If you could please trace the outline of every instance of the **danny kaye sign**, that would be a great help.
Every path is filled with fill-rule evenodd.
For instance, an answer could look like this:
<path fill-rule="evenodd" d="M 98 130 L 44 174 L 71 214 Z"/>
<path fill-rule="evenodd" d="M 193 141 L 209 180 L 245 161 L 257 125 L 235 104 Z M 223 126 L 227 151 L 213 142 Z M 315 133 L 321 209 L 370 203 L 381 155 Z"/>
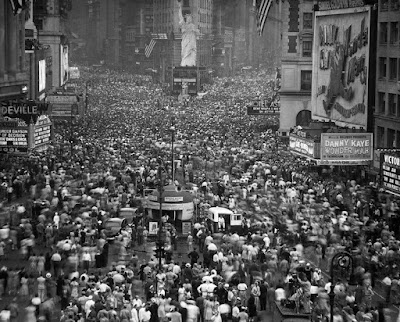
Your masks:
<path fill-rule="evenodd" d="M 370 8 L 366 7 L 316 12 L 314 35 L 313 74 L 312 84 L 312 104 L 314 118 L 321 120 L 331 120 L 342 126 L 366 127 L 367 123 L 369 54 L 370 34 Z"/>

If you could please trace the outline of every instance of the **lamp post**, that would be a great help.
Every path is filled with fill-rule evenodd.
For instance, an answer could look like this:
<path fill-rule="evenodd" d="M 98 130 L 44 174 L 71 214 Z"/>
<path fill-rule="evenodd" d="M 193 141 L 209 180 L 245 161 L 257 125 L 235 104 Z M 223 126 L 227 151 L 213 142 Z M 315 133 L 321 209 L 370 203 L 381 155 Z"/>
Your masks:
<path fill-rule="evenodd" d="M 175 125 L 173 125 L 170 127 L 171 135 L 171 152 L 172 172 L 172 183 L 176 182 L 175 181 L 175 174 L 174 157 L 174 147 L 175 133 L 175 129 L 176 131 Z"/>
<path fill-rule="evenodd" d="M 158 169 L 159 181 L 159 219 L 158 236 L 156 244 L 156 250 L 158 255 L 159 263 L 159 268 L 161 268 L 162 264 L 162 260 L 164 247 L 164 243 L 162 239 L 162 227 L 163 229 L 162 215 L 163 189 L 164 189 L 163 185 L 162 174 L 162 166 L 160 165 Z"/>
<path fill-rule="evenodd" d="M 335 295 L 334 288 L 335 284 L 334 281 L 335 275 L 335 271 L 339 271 L 344 272 L 351 278 L 353 273 L 353 257 L 349 252 L 343 251 L 334 255 L 331 261 L 330 270 L 331 285 L 329 294 L 330 302 L 330 321 L 333 322 L 334 310 L 334 305 Z"/>

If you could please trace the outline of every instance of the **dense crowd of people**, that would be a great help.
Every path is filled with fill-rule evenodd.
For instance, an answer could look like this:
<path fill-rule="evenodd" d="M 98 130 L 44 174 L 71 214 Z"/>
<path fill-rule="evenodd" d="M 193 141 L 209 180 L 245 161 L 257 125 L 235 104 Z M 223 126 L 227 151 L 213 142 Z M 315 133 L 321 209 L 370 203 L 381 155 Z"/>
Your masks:
<path fill-rule="evenodd" d="M 0 261 L 6 261 L 14 255 L 29 264 L 5 265 L 0 272 L 0 295 L 13 298 L 0 313 L 0 321 L 17 320 L 19 312 L 18 301 L 22 298 L 29 302 L 24 321 L 52 321 L 54 310 L 61 309 L 61 322 L 82 321 L 121 322 L 173 321 L 180 322 L 256 321 L 269 313 L 278 314 L 280 309 L 307 315 L 314 321 L 328 321 L 330 314 L 329 292 L 334 291 L 334 321 L 390 321 L 387 306 L 400 303 L 399 201 L 382 191 L 374 182 L 361 182 L 357 172 L 342 168 L 317 167 L 291 153 L 275 134 L 278 123 L 277 116 L 246 116 L 246 105 L 255 100 L 266 100 L 275 105 L 278 98 L 273 77 L 260 70 L 247 72 L 233 78 L 215 78 L 213 84 L 204 86 L 204 94 L 181 103 L 148 77 L 103 69 L 95 70 L 82 70 L 83 80 L 88 81 L 88 111 L 73 122 L 55 123 L 54 145 L 46 151 L 23 158 L 10 157 L 2 163 L 2 198 L 14 207 L 4 210 L 0 232 Z M 191 234 L 179 237 L 173 227 L 165 232 L 165 247 L 170 253 L 161 262 L 150 253 L 140 253 L 148 241 L 149 228 L 143 198 L 145 189 L 158 186 L 158 168 L 166 172 L 166 180 L 195 193 L 197 205 Z M 211 227 L 207 212 L 212 206 L 222 206 L 244 216 L 238 232 L 229 231 L 222 223 L 218 232 Z M 126 206 L 137 207 L 140 218 L 119 231 L 112 244 L 103 227 L 108 218 L 118 217 L 120 209 Z M 342 250 L 352 255 L 353 273 L 338 271 L 338 279 L 331 281 L 326 276 L 333 256 Z M 173 256 L 177 237 L 184 238 L 188 257 L 179 262 Z M 384 303 L 373 301 L 373 290 L 379 286 L 384 292 Z M 117 258 L 110 253 L 110 247 L 117 251 Z M 171 153 L 171 140 L 175 147 L 173 159 Z M 20 198 L 27 195 L 27 200 L 22 203 Z"/>

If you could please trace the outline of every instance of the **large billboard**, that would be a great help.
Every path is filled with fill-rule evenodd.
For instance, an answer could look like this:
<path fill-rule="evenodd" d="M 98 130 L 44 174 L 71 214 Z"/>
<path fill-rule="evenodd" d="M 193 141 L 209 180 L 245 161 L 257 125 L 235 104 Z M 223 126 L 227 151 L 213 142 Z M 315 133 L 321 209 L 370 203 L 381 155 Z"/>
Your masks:
<path fill-rule="evenodd" d="M 69 78 L 69 69 L 68 46 L 66 45 L 61 45 L 60 48 L 60 86 L 64 85 L 68 80 Z"/>
<path fill-rule="evenodd" d="M 46 63 L 45 59 L 38 61 L 38 93 L 40 93 L 46 89 Z"/>
<path fill-rule="evenodd" d="M 359 128 L 367 128 L 369 55 L 370 43 L 370 23 L 371 11 L 370 7 L 343 9 L 315 12 L 312 91 L 312 105 L 313 119 L 325 121 L 333 121 L 340 126 L 349 126 Z"/>
<path fill-rule="evenodd" d="M 51 132 L 51 121 L 48 116 L 42 115 L 41 115 L 35 125 L 34 130 L 34 148 L 36 149 L 44 147 L 46 147 L 50 144 Z"/>
<path fill-rule="evenodd" d="M 0 124 L 0 154 L 26 154 L 28 151 L 28 138 L 29 134 L 28 131 L 28 127 L 24 121 L 20 120 L 11 120 L 1 119 Z"/>
<path fill-rule="evenodd" d="M 68 118 L 77 116 L 78 112 L 76 108 L 78 101 L 76 94 L 64 95 L 55 95 L 51 94 L 46 97 L 46 103 L 49 103 L 50 105 L 51 116 L 54 117 L 64 118 Z"/>
<path fill-rule="evenodd" d="M 381 169 L 382 186 L 389 192 L 396 195 L 400 196 L 400 158 L 397 154 L 397 156 L 389 154 L 382 154 Z"/>
<path fill-rule="evenodd" d="M 373 137 L 372 133 L 323 133 L 321 136 L 321 151 L 319 164 L 326 165 L 368 165 L 373 159 Z"/>

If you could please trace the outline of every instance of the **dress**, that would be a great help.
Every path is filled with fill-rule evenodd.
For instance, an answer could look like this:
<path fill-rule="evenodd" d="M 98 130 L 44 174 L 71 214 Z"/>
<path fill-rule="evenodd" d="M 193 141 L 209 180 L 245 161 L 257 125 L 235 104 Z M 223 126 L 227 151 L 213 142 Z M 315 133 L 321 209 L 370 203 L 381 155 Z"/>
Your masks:
<path fill-rule="evenodd" d="M 26 277 L 22 277 L 20 283 L 21 283 L 20 292 L 20 296 L 27 296 L 25 297 L 29 296 L 28 279 Z"/>

